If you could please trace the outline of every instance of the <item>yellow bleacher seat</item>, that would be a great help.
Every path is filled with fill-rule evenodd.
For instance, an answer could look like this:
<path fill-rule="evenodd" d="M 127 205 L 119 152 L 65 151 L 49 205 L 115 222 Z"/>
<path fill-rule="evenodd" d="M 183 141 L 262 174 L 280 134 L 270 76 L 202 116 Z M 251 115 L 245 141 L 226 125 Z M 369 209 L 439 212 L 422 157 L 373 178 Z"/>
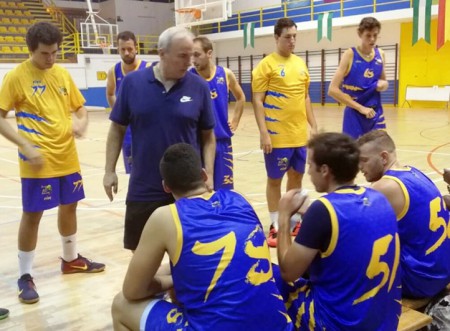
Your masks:
<path fill-rule="evenodd" d="M 25 43 L 25 38 L 22 36 L 15 36 L 14 38 L 16 43 Z"/>
<path fill-rule="evenodd" d="M 21 10 L 16 10 L 18 9 L 14 10 L 14 15 L 17 16 L 24 16 L 23 11 Z"/>
<path fill-rule="evenodd" d="M 21 34 L 26 34 L 27 30 L 25 27 L 18 27 L 18 32 Z"/>
<path fill-rule="evenodd" d="M 4 36 L 1 36 L 0 34 L 0 43 L 4 43 L 5 41 L 5 40 Z"/>
<path fill-rule="evenodd" d="M 12 16 L 14 16 L 14 14 L 13 10 L 9 9 L 5 9 L 5 15 Z"/>
<path fill-rule="evenodd" d="M 12 33 L 19 33 L 16 27 L 14 26 L 9 26 L 8 29 L 9 32 Z"/>
<path fill-rule="evenodd" d="M 26 16 L 32 16 L 30 11 L 26 10 L 27 11 L 23 11 L 23 14 Z"/>
<path fill-rule="evenodd" d="M 21 18 L 20 20 L 21 24 L 26 25 L 27 25 L 31 24 L 29 20 L 26 18 Z"/>
<path fill-rule="evenodd" d="M 7 3 L 8 7 L 16 7 L 17 4 L 14 0 L 13 2 L 9 2 Z"/>
<path fill-rule="evenodd" d="M 23 46 L 22 49 L 22 53 L 29 53 L 28 47 L 27 46 Z"/>
<path fill-rule="evenodd" d="M 10 36 L 5 36 L 4 39 L 5 37 L 5 42 L 8 43 L 15 43 L 15 41 L 14 37 Z"/>
<path fill-rule="evenodd" d="M 18 46 L 13 46 L 12 48 L 12 52 L 15 53 L 22 53 L 22 48 Z"/>
<path fill-rule="evenodd" d="M 4 10 L 0 8 L 0 15 L 5 15 Z"/>
<path fill-rule="evenodd" d="M 2 23 L 5 24 L 12 24 L 11 19 L 7 17 L 2 17 L 1 20 Z"/>
<path fill-rule="evenodd" d="M 12 52 L 9 46 L 2 46 L 1 51 L 1 53 L 12 53 Z"/>
<path fill-rule="evenodd" d="M 25 4 L 21 2 L 18 2 L 17 5 L 19 8 L 24 8 L 25 6 Z"/>
<path fill-rule="evenodd" d="M 19 19 L 17 18 L 12 18 L 11 21 L 12 24 L 21 24 Z"/>
<path fill-rule="evenodd" d="M 6 27 L 4 26 L 0 26 L 0 33 L 7 33 L 8 31 Z"/>
<path fill-rule="evenodd" d="M 7 3 L 3 1 L 0 1 L 0 7 L 7 7 Z"/>

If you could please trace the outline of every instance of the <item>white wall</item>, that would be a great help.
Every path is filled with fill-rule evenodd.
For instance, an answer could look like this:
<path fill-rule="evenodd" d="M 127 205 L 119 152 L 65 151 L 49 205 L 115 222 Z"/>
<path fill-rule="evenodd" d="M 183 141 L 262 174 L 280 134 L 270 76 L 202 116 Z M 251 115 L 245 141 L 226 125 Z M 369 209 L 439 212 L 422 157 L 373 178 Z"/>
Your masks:
<path fill-rule="evenodd" d="M 174 13 L 174 4 L 160 3 L 141 1 L 133 1 L 115 0 L 115 7 L 116 15 L 122 18 L 124 22 L 116 22 L 119 26 L 119 31 L 126 30 L 130 30 L 137 34 L 158 35 L 167 28 L 175 24 Z"/>
<path fill-rule="evenodd" d="M 276 6 L 280 6 L 280 5 L 282 1 L 280 0 L 260 0 L 256 1 L 252 0 L 235 0 L 232 4 L 232 11 L 233 13 L 237 13 L 238 11 L 249 10 L 255 10 L 262 7 Z"/>

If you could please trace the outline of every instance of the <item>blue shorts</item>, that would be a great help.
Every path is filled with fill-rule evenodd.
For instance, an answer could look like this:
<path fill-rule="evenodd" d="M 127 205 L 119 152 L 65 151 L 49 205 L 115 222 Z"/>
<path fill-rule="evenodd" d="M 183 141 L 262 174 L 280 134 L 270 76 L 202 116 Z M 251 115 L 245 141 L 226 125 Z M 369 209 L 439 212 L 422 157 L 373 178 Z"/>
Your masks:
<path fill-rule="evenodd" d="M 38 212 L 50 209 L 61 205 L 70 204 L 79 201 L 85 197 L 81 173 L 77 172 L 63 177 L 47 178 L 22 178 L 22 199 L 23 211 L 28 212 Z"/>
<path fill-rule="evenodd" d="M 145 309 L 141 317 L 140 326 L 140 330 L 157 331 L 182 331 L 186 329 L 187 321 L 183 312 L 178 306 L 165 300 L 159 299 L 153 299 Z"/>
<path fill-rule="evenodd" d="M 124 165 L 126 174 L 130 174 L 132 169 L 132 144 L 131 129 L 129 125 L 126 130 L 122 146 L 122 153 L 124 161 Z"/>
<path fill-rule="evenodd" d="M 292 168 L 299 173 L 304 173 L 305 171 L 307 149 L 304 145 L 303 147 L 289 148 L 273 148 L 271 153 L 267 154 L 264 154 L 266 170 L 268 177 L 274 179 L 278 179 L 282 178 L 287 171 Z"/>
<path fill-rule="evenodd" d="M 214 190 L 216 191 L 220 189 L 227 189 L 231 190 L 234 186 L 233 171 L 233 153 L 231 141 L 231 138 L 226 138 L 224 139 L 220 139 L 216 141 L 216 153 L 214 167 Z"/>

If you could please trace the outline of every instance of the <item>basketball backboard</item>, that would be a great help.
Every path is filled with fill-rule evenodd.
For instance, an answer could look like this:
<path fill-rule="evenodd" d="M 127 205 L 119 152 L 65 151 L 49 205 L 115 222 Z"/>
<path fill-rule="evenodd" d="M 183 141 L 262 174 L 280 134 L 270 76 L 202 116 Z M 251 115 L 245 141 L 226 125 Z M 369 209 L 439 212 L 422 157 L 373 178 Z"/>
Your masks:
<path fill-rule="evenodd" d="M 212 23 L 226 21 L 232 14 L 232 2 L 235 0 L 175 0 L 175 21 L 177 26 L 181 26 L 188 27 Z"/>

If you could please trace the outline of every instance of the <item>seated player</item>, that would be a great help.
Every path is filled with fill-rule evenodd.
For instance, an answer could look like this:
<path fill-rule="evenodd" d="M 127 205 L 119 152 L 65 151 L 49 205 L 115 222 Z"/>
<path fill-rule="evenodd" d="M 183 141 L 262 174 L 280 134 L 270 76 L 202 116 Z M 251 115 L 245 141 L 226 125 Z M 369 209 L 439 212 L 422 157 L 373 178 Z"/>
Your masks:
<path fill-rule="evenodd" d="M 247 330 L 293 330 L 293 326 L 274 281 L 268 246 L 259 220 L 250 204 L 238 193 L 228 190 L 220 190 L 211 194 L 206 186 L 207 174 L 201 166 L 201 159 L 191 145 L 181 143 L 169 147 L 161 160 L 160 169 L 165 190 L 172 193 L 176 203 L 158 208 L 146 224 L 139 243 L 130 263 L 123 285 L 123 291 L 115 297 L 112 308 L 114 330 L 191 330 L 211 330 L 218 331 Z M 156 295 L 173 288 L 175 292 L 178 304 L 159 299 Z M 159 268 L 166 252 L 170 259 L 170 272 Z"/>
<path fill-rule="evenodd" d="M 285 282 L 276 277 L 281 293 L 287 302 L 288 312 L 298 330 L 342 330 L 349 331 L 396 330 L 401 312 L 401 300 L 399 257 L 400 247 L 394 211 L 385 197 L 375 190 L 354 185 L 354 180 L 358 172 L 359 152 L 357 144 L 349 136 L 338 133 L 323 133 L 313 137 L 308 143 L 308 173 L 317 191 L 327 193 L 310 205 L 303 217 L 302 226 L 293 243 L 290 234 L 290 217 L 301 207 L 305 199 L 298 189 L 289 191 L 280 199 L 279 230 L 277 252 L 281 275 Z M 310 279 L 300 278 L 307 270 Z M 296 281 L 293 285 L 286 283 Z"/>
<path fill-rule="evenodd" d="M 434 183 L 424 174 L 416 168 L 409 166 L 402 166 L 397 159 L 395 145 L 391 137 L 384 131 L 372 131 L 359 138 L 360 154 L 360 168 L 367 181 L 372 183 L 372 187 L 385 195 L 393 207 L 396 213 L 401 246 L 402 288 L 402 296 L 414 298 L 432 297 L 442 291 L 450 281 L 450 241 L 448 237 L 449 213 L 445 208 L 442 196 Z"/>

